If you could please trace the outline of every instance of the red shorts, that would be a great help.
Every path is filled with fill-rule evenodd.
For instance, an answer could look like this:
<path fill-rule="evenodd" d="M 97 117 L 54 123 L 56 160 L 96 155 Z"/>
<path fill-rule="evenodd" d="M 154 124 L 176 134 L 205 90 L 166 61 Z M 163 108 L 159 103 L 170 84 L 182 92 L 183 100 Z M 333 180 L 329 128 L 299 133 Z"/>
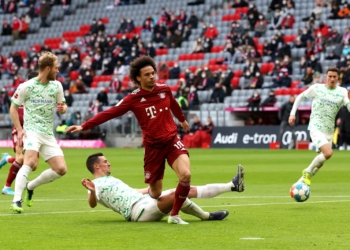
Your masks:
<path fill-rule="evenodd" d="M 185 154 L 189 155 L 189 153 L 181 140 L 177 135 L 174 138 L 162 147 L 156 148 L 150 146 L 144 145 L 145 152 L 144 159 L 144 170 L 145 182 L 150 184 L 154 183 L 159 180 L 163 179 L 165 167 L 165 162 L 166 160 L 171 167 L 174 162 L 180 155 Z"/>

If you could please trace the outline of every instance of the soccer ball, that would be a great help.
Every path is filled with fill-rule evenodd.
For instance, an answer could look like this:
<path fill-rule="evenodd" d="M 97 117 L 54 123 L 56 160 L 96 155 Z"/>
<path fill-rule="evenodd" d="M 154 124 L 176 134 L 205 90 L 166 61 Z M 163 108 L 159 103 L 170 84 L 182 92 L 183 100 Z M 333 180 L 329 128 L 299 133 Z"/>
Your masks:
<path fill-rule="evenodd" d="M 302 182 L 298 182 L 298 183 L 293 184 L 290 189 L 290 195 L 295 201 L 299 202 L 303 202 L 307 200 L 309 198 L 310 194 L 310 189 L 308 185 Z"/>

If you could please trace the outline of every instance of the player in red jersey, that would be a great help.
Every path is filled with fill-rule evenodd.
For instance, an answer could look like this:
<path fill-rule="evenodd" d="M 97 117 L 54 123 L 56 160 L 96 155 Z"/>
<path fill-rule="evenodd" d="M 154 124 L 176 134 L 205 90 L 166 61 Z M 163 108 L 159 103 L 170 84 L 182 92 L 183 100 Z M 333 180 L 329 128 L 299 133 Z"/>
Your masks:
<path fill-rule="evenodd" d="M 145 183 L 149 183 L 149 195 L 156 200 L 162 194 L 162 180 L 164 175 L 165 159 L 178 176 L 179 182 L 175 192 L 175 200 L 168 222 L 174 224 L 189 224 L 179 218 L 178 214 L 181 207 L 188 195 L 190 188 L 191 173 L 188 152 L 181 140 L 177 135 L 177 127 L 173 119 L 172 114 L 178 119 L 181 125 L 186 131 L 190 129 L 182 111 L 167 84 L 156 84 L 156 66 L 154 60 L 148 56 L 142 56 L 130 63 L 130 79 L 140 87 L 124 98 L 115 106 L 98 114 L 80 126 L 71 126 L 67 128 L 66 132 L 77 132 L 91 128 L 124 114 L 130 110 L 134 113 L 141 127 L 143 136 L 143 143 L 145 148 L 144 163 L 144 171 Z"/>
<path fill-rule="evenodd" d="M 17 145 L 17 131 L 15 127 L 13 127 L 12 132 L 12 137 L 13 149 L 16 155 L 15 157 L 11 156 L 7 153 L 2 153 L 2 158 L 0 164 L 0 168 L 7 163 L 11 163 L 12 165 L 9 170 L 8 176 L 5 184 L 2 190 L 2 194 L 7 195 L 14 195 L 14 193 L 12 189 L 11 190 L 11 186 L 16 177 L 19 170 L 22 167 L 23 163 L 23 145 Z M 18 108 L 18 113 L 21 125 L 23 128 L 23 121 L 24 111 L 23 106 Z M 29 71 L 27 78 L 28 80 L 38 76 L 38 72 L 36 71 L 31 71 L 30 73 Z M 38 163 L 38 160 L 35 165 L 35 170 Z"/>

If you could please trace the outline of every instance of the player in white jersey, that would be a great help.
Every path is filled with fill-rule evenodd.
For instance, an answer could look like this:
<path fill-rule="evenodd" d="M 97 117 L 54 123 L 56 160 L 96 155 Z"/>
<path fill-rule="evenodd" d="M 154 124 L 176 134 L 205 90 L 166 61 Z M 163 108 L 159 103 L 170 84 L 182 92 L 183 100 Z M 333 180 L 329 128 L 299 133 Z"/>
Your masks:
<path fill-rule="evenodd" d="M 318 154 L 307 168 L 303 170 L 300 180 L 309 185 L 311 184 L 311 177 L 323 166 L 324 162 L 332 156 L 332 141 L 334 130 L 336 116 L 340 108 L 345 105 L 350 112 L 350 104 L 349 97 L 350 95 L 345 88 L 338 86 L 339 76 L 339 69 L 332 67 L 327 70 L 326 76 L 327 82 L 326 84 L 314 84 L 299 95 L 296 99 L 289 117 L 289 124 L 293 125 L 295 121 L 295 114 L 302 98 L 313 98 L 311 115 L 308 130 L 310 130 L 310 137 L 317 148 Z"/>
<path fill-rule="evenodd" d="M 175 189 L 163 191 L 161 195 L 158 199 L 151 198 L 148 194 L 148 188 L 140 189 L 133 189 L 119 179 L 110 176 L 111 173 L 110 164 L 106 158 L 102 153 L 96 153 L 89 156 L 86 162 L 87 169 L 93 174 L 95 179 L 91 181 L 90 179 L 85 178 L 81 181 L 83 186 L 88 190 L 88 202 L 91 208 L 96 207 L 98 203 L 122 215 L 126 220 L 135 222 L 152 221 L 157 221 L 163 219 L 171 210 L 174 202 L 174 198 Z M 209 184 L 205 186 L 191 186 L 188 198 L 211 198 L 226 192 L 234 191 L 234 186 L 233 181 L 228 183 L 218 184 Z M 214 212 L 205 212 L 193 202 L 187 198 L 180 210 L 183 212 L 195 216 L 203 220 L 221 220 L 228 216 L 229 211 L 225 210 L 221 210 Z M 239 165 L 241 172 L 243 172 L 243 168 Z M 237 174 L 234 179 L 239 178 Z"/>
<path fill-rule="evenodd" d="M 11 206 L 12 210 L 19 213 L 23 212 L 22 204 L 22 193 L 26 188 L 25 202 L 30 207 L 33 203 L 32 198 L 34 189 L 43 184 L 51 182 L 63 176 L 66 172 L 66 163 L 62 152 L 54 136 L 53 130 L 54 112 L 57 105 L 57 113 L 64 114 L 67 110 L 61 82 L 55 80 L 58 73 L 58 61 L 56 56 L 49 52 L 45 52 L 38 60 L 39 75 L 35 78 L 29 80 L 19 86 L 11 99 L 10 115 L 18 134 L 17 145 L 22 145 L 23 140 L 24 162 L 16 177 L 15 189 L 13 202 Z M 29 182 L 27 180 L 30 173 L 35 166 L 38 151 L 45 161 L 49 164 L 51 168 L 44 171 L 35 179 Z M 18 113 L 18 107 L 24 104 L 24 124 L 23 129 L 20 123 Z"/>

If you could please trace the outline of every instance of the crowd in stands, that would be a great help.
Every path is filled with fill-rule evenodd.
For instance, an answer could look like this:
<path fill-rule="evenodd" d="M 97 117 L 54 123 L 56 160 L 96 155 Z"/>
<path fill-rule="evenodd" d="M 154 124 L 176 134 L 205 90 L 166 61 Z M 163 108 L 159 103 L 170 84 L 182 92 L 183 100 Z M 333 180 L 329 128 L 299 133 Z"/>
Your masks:
<path fill-rule="evenodd" d="M 243 90 L 254 89 L 254 95 L 247 99 L 246 106 L 251 107 L 272 106 L 276 104 L 275 90 L 281 88 L 306 88 L 316 83 L 323 83 L 325 69 L 321 62 L 325 60 L 337 60 L 336 65 L 341 70 L 340 81 L 341 86 L 350 86 L 350 28 L 342 30 L 327 25 L 327 20 L 321 20 L 321 15 L 327 8 L 331 10 L 329 19 L 348 19 L 350 15 L 348 3 L 337 0 L 328 1 L 317 0 L 311 14 L 303 18 L 304 27 L 291 36 L 284 35 L 286 30 L 294 29 L 296 24 L 295 11 L 295 4 L 293 0 L 272 0 L 266 13 L 259 10 L 252 0 L 235 0 L 230 7 L 233 13 L 235 8 L 245 8 L 240 19 L 229 22 L 230 30 L 225 39 L 225 44 L 220 51 L 224 54 L 223 60 L 218 60 L 219 70 L 213 70 L 207 65 L 199 65 L 195 68 L 181 68 L 177 62 L 170 65 L 166 61 L 160 64 L 158 70 L 158 79 L 164 82 L 168 79 L 178 79 L 176 97 L 181 99 L 181 106 L 183 110 L 197 109 L 200 104 L 198 96 L 200 91 L 210 91 L 209 103 L 221 103 L 237 89 Z M 201 34 L 193 40 L 192 54 L 212 53 L 214 42 L 219 36 L 219 32 L 213 23 L 202 22 L 195 12 L 188 13 L 185 9 L 175 10 L 160 8 L 158 14 L 146 16 L 140 32 L 152 32 L 152 40 L 143 42 L 131 17 L 121 17 L 119 25 L 114 34 L 106 34 L 106 24 L 103 19 L 93 19 L 88 33 L 80 39 L 78 46 L 62 39 L 59 49 L 55 50 L 60 60 L 60 73 L 58 77 L 62 84 L 71 106 L 74 101 L 71 94 L 88 93 L 89 89 L 98 86 L 93 86 L 94 76 L 110 76 L 108 88 L 103 88 L 91 102 L 90 109 L 91 114 L 98 112 L 105 106 L 113 104 L 135 89 L 135 85 L 128 80 L 128 63 L 142 55 L 156 56 L 156 51 L 160 49 L 181 48 L 183 41 L 189 41 L 193 29 L 202 28 Z M 1 36 L 12 35 L 13 39 L 25 39 L 31 18 L 41 17 L 43 28 L 52 4 L 69 5 L 69 1 L 24 1 L 19 3 L 12 0 L 1 6 L 4 13 L 14 13 L 12 23 L 4 21 Z M 41 51 L 52 51 L 46 44 L 39 48 L 33 48 L 24 56 L 16 52 L 6 59 L 0 54 L 1 73 L 13 79 L 13 83 L 2 92 L 11 94 L 23 80 L 26 72 L 37 68 L 36 63 Z M 18 18 L 15 14 L 17 8 L 22 6 L 30 7 L 28 14 Z M 298 59 L 293 58 L 292 48 L 304 49 L 304 54 Z M 136 4 L 143 1 L 121 1 L 115 1 L 115 5 Z M 270 91 L 267 99 L 261 100 L 261 90 L 266 88 Z M 118 93 L 117 100 L 108 100 L 107 92 Z M 244 65 L 242 71 L 233 70 L 235 64 Z M 300 69 L 292 68 L 297 59 L 300 63 Z M 270 37 L 266 37 L 267 32 L 273 30 L 274 34 Z M 269 77 L 271 85 L 266 83 L 265 77 Z M 3 96 L 0 100 L 0 105 L 4 106 Z M 266 69 L 265 64 L 273 65 Z M 258 44 L 261 37 L 264 41 Z M 239 82 L 233 81 L 239 77 Z M 8 111 L 4 107 L 1 111 Z"/>

